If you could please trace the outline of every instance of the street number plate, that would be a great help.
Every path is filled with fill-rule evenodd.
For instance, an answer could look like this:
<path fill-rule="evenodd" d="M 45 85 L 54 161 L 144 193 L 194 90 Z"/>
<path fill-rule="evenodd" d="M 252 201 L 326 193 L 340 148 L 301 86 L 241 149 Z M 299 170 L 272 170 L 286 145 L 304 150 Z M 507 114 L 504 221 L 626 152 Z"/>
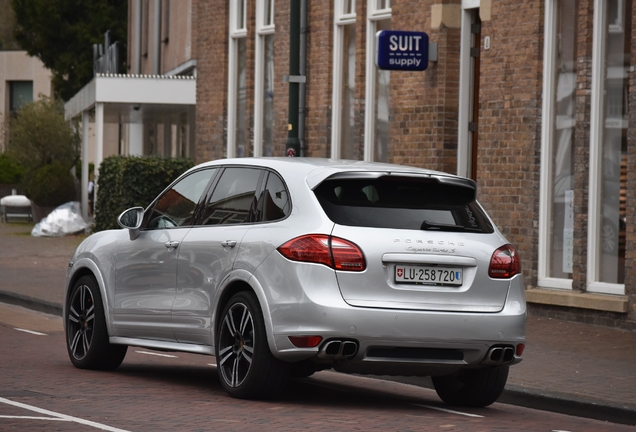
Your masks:
<path fill-rule="evenodd" d="M 395 268 L 395 281 L 398 283 L 416 283 L 432 285 L 455 286 L 461 286 L 463 279 L 463 273 L 461 268 L 454 267 L 424 266 L 417 266 L 397 265 Z"/>

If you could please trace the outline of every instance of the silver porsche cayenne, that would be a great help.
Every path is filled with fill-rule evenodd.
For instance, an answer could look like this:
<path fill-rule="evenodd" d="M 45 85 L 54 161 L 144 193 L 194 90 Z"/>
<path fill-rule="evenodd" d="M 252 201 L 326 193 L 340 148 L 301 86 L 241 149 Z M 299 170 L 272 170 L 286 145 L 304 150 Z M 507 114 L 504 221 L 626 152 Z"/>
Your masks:
<path fill-rule="evenodd" d="M 122 363 L 128 346 L 215 355 L 220 382 L 231 396 L 239 398 L 266 398 L 282 391 L 288 377 L 305 377 L 325 368 L 352 374 L 430 376 L 440 399 L 453 405 L 486 406 L 497 400 L 506 384 L 509 366 L 519 362 L 524 351 L 526 308 L 519 256 L 476 201 L 476 184 L 471 180 L 431 170 L 388 164 L 299 158 L 245 158 L 219 160 L 202 164 L 183 174 L 146 208 L 134 207 L 119 216 L 120 229 L 91 234 L 76 250 L 69 265 L 66 284 L 64 316 L 68 354 L 75 367 L 87 369 L 115 369 Z"/>

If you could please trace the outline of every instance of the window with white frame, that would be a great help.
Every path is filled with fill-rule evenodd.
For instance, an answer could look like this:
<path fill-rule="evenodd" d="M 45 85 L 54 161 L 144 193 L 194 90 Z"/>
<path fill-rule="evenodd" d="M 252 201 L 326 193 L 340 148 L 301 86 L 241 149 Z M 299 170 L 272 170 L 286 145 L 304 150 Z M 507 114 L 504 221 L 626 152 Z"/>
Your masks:
<path fill-rule="evenodd" d="M 383 162 L 388 161 L 389 139 L 389 109 L 390 71 L 378 70 L 375 65 L 376 35 L 378 31 L 391 30 L 391 0 L 367 0 L 366 69 L 365 104 L 365 150 L 364 159 Z"/>
<path fill-rule="evenodd" d="M 589 153 L 587 251 L 582 251 L 587 257 L 586 291 L 613 294 L 625 294 L 625 198 L 627 171 L 627 144 L 629 71 L 631 67 L 629 35 L 621 19 L 631 11 L 631 0 L 595 0 L 594 9 Z M 541 172 L 541 194 L 539 258 L 539 286 L 572 289 L 573 237 L 575 214 L 574 200 L 576 195 L 585 192 L 575 181 L 574 155 L 575 151 L 574 131 L 577 115 L 575 101 L 577 77 L 577 60 L 576 46 L 580 24 L 572 10 L 578 10 L 578 0 L 548 0 L 546 4 L 545 37 L 543 117 Z"/>
<path fill-rule="evenodd" d="M 577 70 L 577 60 L 576 45 L 578 28 L 577 14 L 570 13 L 578 8 L 578 0 L 552 0 L 546 4 L 546 30 L 544 100 L 544 112 L 542 164 L 542 215 L 540 247 L 541 251 L 539 284 L 546 287 L 557 288 L 571 288 L 573 268 L 574 200 L 575 191 L 574 184 L 574 130 L 576 122 L 575 97 Z"/>
<path fill-rule="evenodd" d="M 355 0 L 334 0 L 334 39 L 333 62 L 332 124 L 331 153 L 331 158 L 362 159 L 363 155 L 363 149 L 355 131 L 355 85 L 356 77 L 355 73 L 356 59 L 356 23 Z"/>
<path fill-rule="evenodd" d="M 255 77 L 254 138 L 254 156 L 272 156 L 273 152 L 274 100 L 274 39 L 275 35 L 274 14 L 274 0 L 256 1 L 256 29 L 255 52 Z"/>
<path fill-rule="evenodd" d="M 629 73 L 631 66 L 631 34 L 623 23 L 622 17 L 631 16 L 631 0 L 594 0 L 594 27 L 591 112 L 588 234 L 587 291 L 614 294 L 625 294 L 625 259 L 626 245 L 625 241 L 626 209 L 625 201 L 627 170 L 627 150 Z"/>
<path fill-rule="evenodd" d="M 247 133 L 248 129 L 246 112 L 247 82 L 247 29 L 246 20 L 247 0 L 229 0 L 229 55 L 228 98 L 227 157 L 238 157 L 251 156 L 248 144 Z"/>

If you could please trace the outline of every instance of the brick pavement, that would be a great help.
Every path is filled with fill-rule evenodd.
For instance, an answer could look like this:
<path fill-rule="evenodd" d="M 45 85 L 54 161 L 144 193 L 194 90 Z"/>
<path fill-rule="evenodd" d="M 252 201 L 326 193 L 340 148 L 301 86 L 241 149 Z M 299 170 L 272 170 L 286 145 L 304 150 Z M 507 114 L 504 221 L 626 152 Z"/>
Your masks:
<path fill-rule="evenodd" d="M 636 373 L 636 332 L 532 316 L 528 320 L 527 337 L 528 341 L 522 362 L 512 368 L 502 401 L 529 401 L 536 407 L 556 410 L 558 403 L 574 404 L 579 407 L 616 412 L 622 417 L 634 420 L 632 424 L 636 424 L 636 387 L 633 383 Z M 16 303 L 33 309 L 60 314 L 66 268 L 72 252 L 85 236 L 72 236 L 57 238 L 38 238 L 29 236 L 31 225 L 24 223 L 0 223 L 0 302 Z"/>

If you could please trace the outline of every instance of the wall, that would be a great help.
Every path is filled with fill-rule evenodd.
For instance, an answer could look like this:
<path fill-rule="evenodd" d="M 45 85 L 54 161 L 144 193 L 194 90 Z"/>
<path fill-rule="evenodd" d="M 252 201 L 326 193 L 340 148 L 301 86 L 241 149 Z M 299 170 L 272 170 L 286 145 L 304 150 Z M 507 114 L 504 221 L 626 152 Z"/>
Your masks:
<path fill-rule="evenodd" d="M 0 51 L 0 122 L 4 122 L 9 108 L 9 87 L 7 81 L 33 81 L 33 97 L 37 100 L 40 94 L 47 96 L 52 96 L 51 74 L 37 57 L 29 57 L 25 51 Z M 4 145 L 6 138 L 0 127 L 0 151 L 4 151 Z"/>

